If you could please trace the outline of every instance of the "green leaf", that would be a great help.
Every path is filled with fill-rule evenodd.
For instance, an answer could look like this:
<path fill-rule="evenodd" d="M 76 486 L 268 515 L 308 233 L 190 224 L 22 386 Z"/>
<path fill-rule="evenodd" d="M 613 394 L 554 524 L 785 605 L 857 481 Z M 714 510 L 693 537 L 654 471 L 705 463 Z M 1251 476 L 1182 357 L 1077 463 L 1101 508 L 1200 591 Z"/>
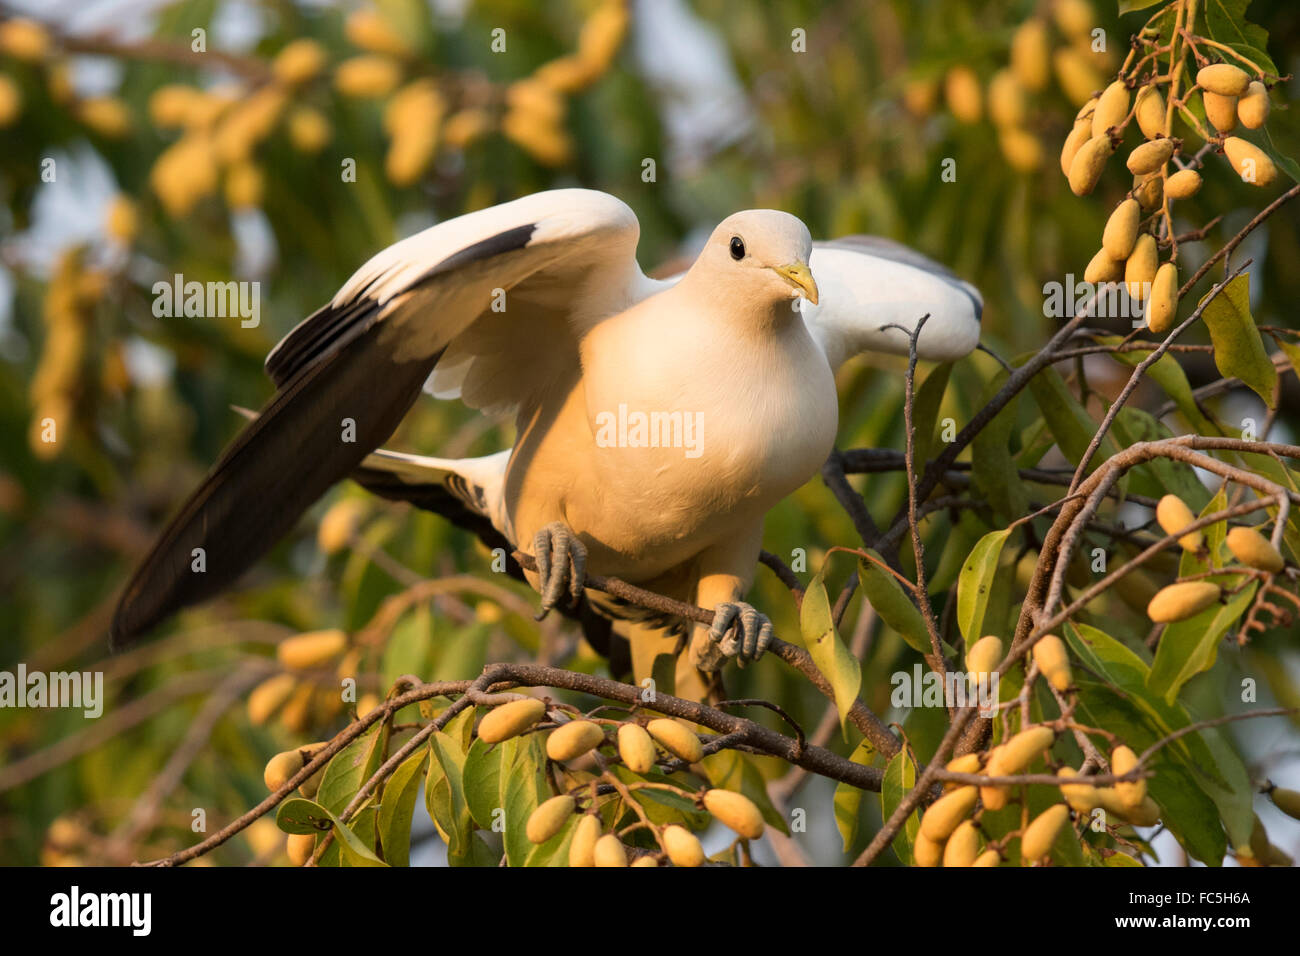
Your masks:
<path fill-rule="evenodd" d="M 908 596 L 893 574 L 871 561 L 859 558 L 858 564 L 859 580 L 865 596 L 872 608 L 886 624 L 900 635 L 909 646 L 923 654 L 930 653 L 932 649 L 927 629 L 920 611 Z M 881 561 L 881 557 L 876 551 L 867 551 Z"/>
<path fill-rule="evenodd" d="M 475 738 L 466 757 L 463 777 L 466 800 L 474 823 L 485 829 L 492 829 L 494 812 L 500 808 L 500 777 L 502 748 Z"/>
<path fill-rule="evenodd" d="M 541 801 L 550 795 L 544 784 L 545 760 L 539 735 L 530 734 L 510 739 L 499 746 L 502 750 L 500 786 L 500 804 L 504 810 L 504 846 L 509 866 L 523 866 L 534 846 L 526 837 L 526 821 Z"/>
<path fill-rule="evenodd" d="M 1246 12 L 1252 0 L 1206 0 L 1204 7 L 1204 17 L 1206 34 L 1210 39 L 1228 46 L 1250 59 L 1268 73 L 1277 74 L 1278 70 L 1266 53 L 1268 38 L 1267 30 L 1246 20 Z M 1224 57 L 1227 61 L 1245 67 L 1240 62 L 1230 57 Z"/>
<path fill-rule="evenodd" d="M 412 817 L 423 775 L 424 766 L 429 754 L 427 747 L 422 747 L 400 764 L 385 784 L 379 811 L 379 835 L 386 862 L 391 866 L 408 866 Z"/>
<path fill-rule="evenodd" d="M 1018 517 L 1027 511 L 1028 493 L 1011 453 L 1011 437 L 1018 420 L 1019 396 L 1015 396 L 975 437 L 972 443 L 972 481 L 982 497 L 990 504 L 996 514 L 1007 519 Z M 987 403 L 1006 382 L 1009 374 L 1004 371 L 998 373 L 988 385 L 982 397 L 982 402 Z"/>
<path fill-rule="evenodd" d="M 952 369 L 952 362 L 939 364 L 931 371 L 916 392 L 913 406 L 914 452 L 917 473 L 924 472 L 925 463 L 934 455 L 936 424 Z"/>
<path fill-rule="evenodd" d="M 338 813 L 344 809 L 360 789 L 363 783 L 372 776 L 382 763 L 383 748 L 390 730 L 385 722 L 373 727 L 334 756 L 327 765 L 315 798 L 318 803 L 333 812 Z"/>
<path fill-rule="evenodd" d="M 340 847 L 347 866 L 386 866 L 354 831 L 340 821 L 336 815 L 319 803 L 296 796 L 283 802 L 277 812 L 277 825 L 286 832 L 300 834 L 321 833 L 320 823 L 329 822 L 332 826 L 336 842 Z M 357 814 L 354 825 L 373 824 L 373 809 L 367 808 Z"/>
<path fill-rule="evenodd" d="M 431 755 L 428 779 L 426 783 L 426 803 L 433 818 L 447 838 L 449 854 L 460 855 L 464 853 L 472 830 L 472 823 L 463 790 L 463 776 L 465 757 L 460 740 L 440 731 L 434 733 L 431 739 Z"/>
<path fill-rule="evenodd" d="M 1277 372 L 1266 351 L 1249 307 L 1249 273 L 1233 278 L 1211 301 L 1201 300 L 1204 307 L 1202 315 L 1211 336 L 1216 366 L 1225 377 L 1236 377 L 1253 390 L 1269 408 L 1274 407 L 1274 392 L 1277 381 Z"/>
<path fill-rule="evenodd" d="M 957 583 L 957 618 L 959 630 L 969 645 L 980 639 L 984 617 L 1002 549 L 1011 532 L 1008 528 L 986 534 L 977 543 L 964 563 Z"/>
<path fill-rule="evenodd" d="M 836 824 L 843 842 L 843 853 L 850 854 L 858 838 L 861 820 L 860 814 L 864 792 L 861 788 L 840 781 L 835 788 L 833 802 Z M 864 766 L 870 766 L 876 754 L 876 749 L 865 737 L 857 746 L 849 758 L 851 762 Z"/>
<path fill-rule="evenodd" d="M 1165 0 L 1119 0 L 1118 7 L 1119 14 L 1122 15 L 1150 8 L 1158 3 L 1165 2 Z"/>
<path fill-rule="evenodd" d="M 1182 687 L 1190 678 L 1212 667 L 1216 659 L 1218 643 L 1231 626 L 1244 614 L 1254 596 L 1258 583 L 1252 582 L 1224 604 L 1215 604 L 1191 618 L 1168 625 L 1162 634 L 1147 683 L 1152 691 L 1162 695 L 1169 704 L 1173 703 Z"/>
<path fill-rule="evenodd" d="M 888 821 L 910 791 L 916 786 L 916 769 L 906 747 L 890 760 L 885 772 L 881 789 L 882 820 Z M 913 849 L 920 825 L 919 813 L 914 810 L 894 838 L 891 846 L 902 863 L 909 866 L 913 863 Z"/>
<path fill-rule="evenodd" d="M 847 716 L 856 700 L 861 684 L 861 665 L 839 638 L 836 632 L 831 608 L 822 576 L 824 569 L 820 569 L 810 582 L 802 603 L 800 618 L 801 635 L 817 667 L 831 684 L 843 734 L 847 735 Z"/>
<path fill-rule="evenodd" d="M 1145 376 L 1158 384 L 1192 426 L 1195 432 L 1202 435 L 1218 435 L 1219 431 L 1201 410 L 1196 401 L 1189 381 L 1182 367 L 1171 354 L 1165 353 L 1145 371 Z M 1122 363 L 1135 367 L 1150 356 L 1153 350 L 1110 353 L 1112 357 Z M 1124 341 L 1121 336 L 1097 336 L 1093 339 L 1100 344 L 1114 345 Z"/>
<path fill-rule="evenodd" d="M 1030 379 L 1029 387 L 1061 451 L 1070 462 L 1077 465 L 1096 433 L 1098 425 L 1073 395 L 1058 372 L 1048 367 Z M 1089 463 L 1089 469 L 1094 470 L 1118 451 L 1111 436 L 1107 433 Z"/>
<path fill-rule="evenodd" d="M 1300 344 L 1290 342 L 1280 337 L 1276 337 L 1275 340 L 1280 349 L 1285 353 L 1290 363 L 1293 374 L 1300 378 Z"/>

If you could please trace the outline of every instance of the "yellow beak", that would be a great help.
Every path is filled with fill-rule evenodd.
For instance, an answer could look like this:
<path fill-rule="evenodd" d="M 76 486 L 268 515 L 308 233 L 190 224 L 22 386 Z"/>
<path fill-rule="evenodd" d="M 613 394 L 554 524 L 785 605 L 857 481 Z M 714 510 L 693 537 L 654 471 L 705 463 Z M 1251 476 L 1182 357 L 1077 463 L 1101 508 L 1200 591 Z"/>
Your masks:
<path fill-rule="evenodd" d="M 789 283 L 793 287 L 802 291 L 809 302 L 815 305 L 818 303 L 818 289 L 808 265 L 801 262 L 796 262 L 788 265 L 777 267 L 772 267 L 775 272 Z"/>

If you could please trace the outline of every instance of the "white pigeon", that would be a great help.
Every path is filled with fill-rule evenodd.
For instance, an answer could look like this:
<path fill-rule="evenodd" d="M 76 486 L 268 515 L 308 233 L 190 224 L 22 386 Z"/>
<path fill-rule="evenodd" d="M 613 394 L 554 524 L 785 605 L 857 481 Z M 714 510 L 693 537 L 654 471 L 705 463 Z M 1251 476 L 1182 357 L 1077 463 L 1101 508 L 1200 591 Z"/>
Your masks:
<path fill-rule="evenodd" d="M 113 646 L 122 646 L 173 612 L 218 593 L 265 553 L 330 486 L 349 475 L 378 494 L 437 511 L 495 547 L 532 553 L 539 568 L 525 576 L 540 593 L 543 612 L 554 607 L 581 618 L 598 647 L 614 618 L 637 680 L 654 674 L 662 690 L 702 699 L 726 658 L 757 659 L 772 639 L 769 619 L 742 601 L 758 562 L 764 513 L 818 472 L 833 447 L 838 420 L 833 370 L 863 350 L 907 354 L 911 330 L 928 314 L 917 344 L 921 358 L 947 360 L 967 354 L 977 344 L 982 303 L 975 289 L 918 254 L 884 240 L 860 237 L 815 244 L 799 219 L 771 209 L 739 212 L 718 225 L 690 270 L 670 280 L 651 280 L 636 265 L 639 225 L 628 205 L 602 192 L 566 189 L 544 192 L 449 220 L 387 248 L 362 266 L 327 305 L 298 325 L 273 349 L 265 364 L 278 392 L 231 445 L 160 536 L 124 591 L 111 628 Z M 435 395 L 515 420 L 515 447 L 481 459 L 447 460 L 380 450 L 425 387 Z M 715 611 L 712 627 L 661 617 L 583 588 L 588 569 Z"/>

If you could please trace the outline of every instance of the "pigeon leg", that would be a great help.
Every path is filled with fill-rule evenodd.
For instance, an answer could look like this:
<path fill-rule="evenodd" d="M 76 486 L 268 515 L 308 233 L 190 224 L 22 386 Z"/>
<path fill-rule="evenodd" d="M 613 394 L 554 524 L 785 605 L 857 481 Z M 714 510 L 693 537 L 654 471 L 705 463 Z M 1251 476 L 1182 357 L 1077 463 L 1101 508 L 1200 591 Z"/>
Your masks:
<path fill-rule="evenodd" d="M 538 587 L 541 597 L 541 610 L 535 619 L 542 620 L 567 595 L 569 606 L 576 607 L 583 593 L 587 575 L 587 548 L 573 531 L 561 522 L 551 522 L 535 534 L 533 544 L 534 557 L 537 563 Z"/>
<path fill-rule="evenodd" d="M 724 602 L 715 607 L 715 615 L 707 636 L 721 658 L 734 658 L 742 669 L 749 662 L 759 659 L 769 647 L 773 639 L 773 627 L 769 618 L 746 602 Z"/>

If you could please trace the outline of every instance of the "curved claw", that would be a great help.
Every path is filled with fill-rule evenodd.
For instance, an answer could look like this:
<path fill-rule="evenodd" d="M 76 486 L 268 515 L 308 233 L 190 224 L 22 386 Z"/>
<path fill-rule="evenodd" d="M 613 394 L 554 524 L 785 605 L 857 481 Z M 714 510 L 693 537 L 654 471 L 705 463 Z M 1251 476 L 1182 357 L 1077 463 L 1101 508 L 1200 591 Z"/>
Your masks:
<path fill-rule="evenodd" d="M 748 662 L 759 660 L 770 646 L 774 635 L 770 619 L 747 603 L 741 602 L 725 602 L 715 607 L 715 615 L 708 634 L 709 638 L 724 656 L 736 658 L 738 666 L 743 668 Z"/>
<path fill-rule="evenodd" d="M 534 538 L 534 557 L 537 563 L 538 587 L 541 597 L 541 609 L 535 619 L 542 620 L 567 594 L 570 606 L 576 606 L 584 590 L 586 578 L 587 548 L 572 531 L 561 522 L 553 522 L 537 532 Z"/>

